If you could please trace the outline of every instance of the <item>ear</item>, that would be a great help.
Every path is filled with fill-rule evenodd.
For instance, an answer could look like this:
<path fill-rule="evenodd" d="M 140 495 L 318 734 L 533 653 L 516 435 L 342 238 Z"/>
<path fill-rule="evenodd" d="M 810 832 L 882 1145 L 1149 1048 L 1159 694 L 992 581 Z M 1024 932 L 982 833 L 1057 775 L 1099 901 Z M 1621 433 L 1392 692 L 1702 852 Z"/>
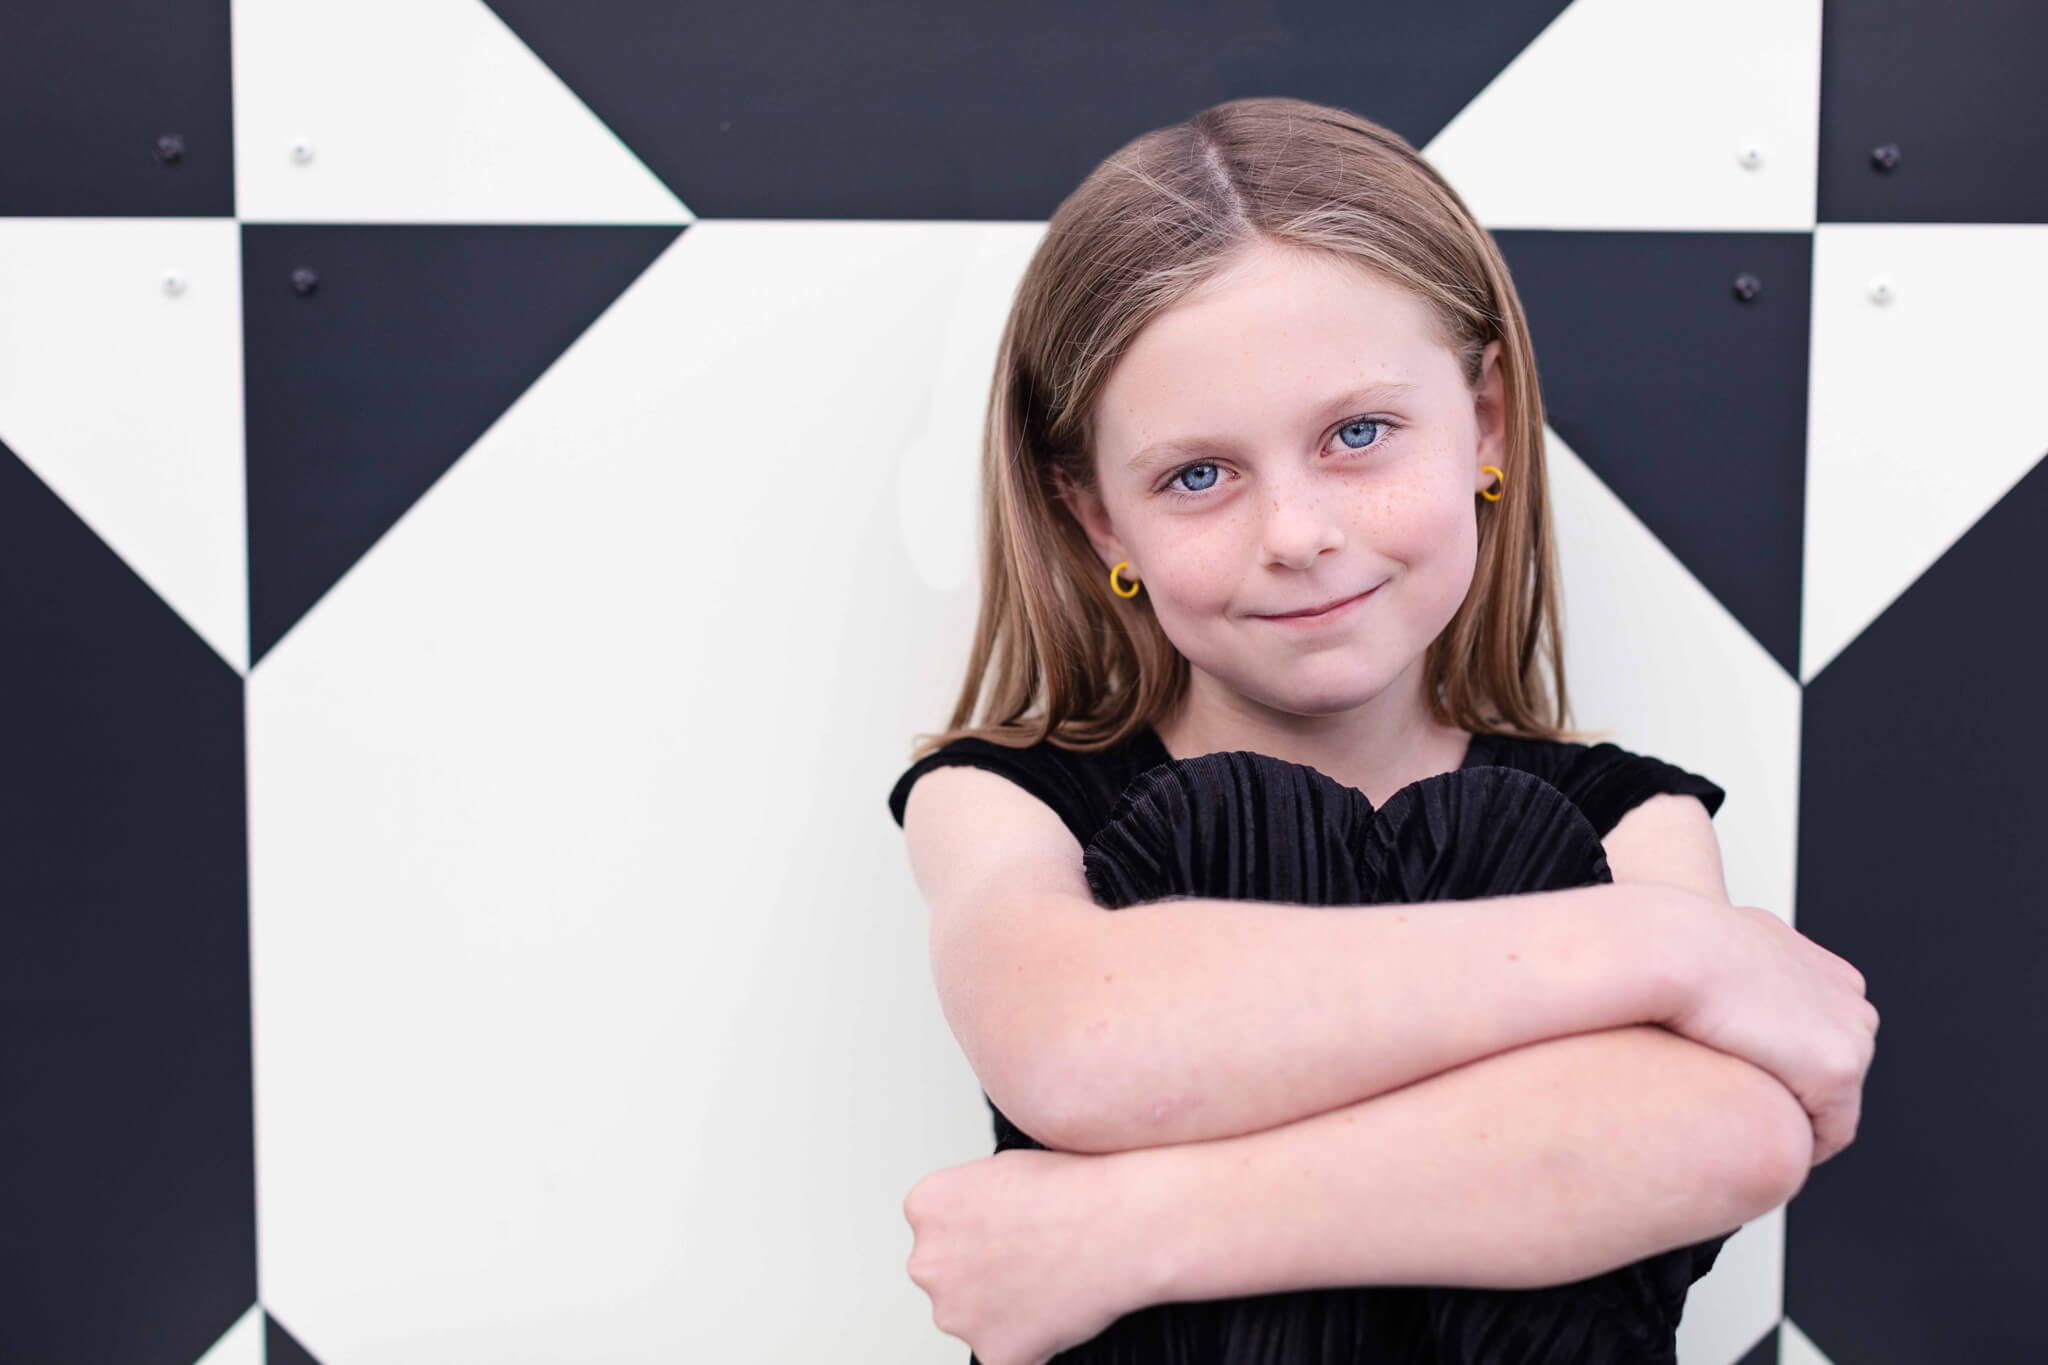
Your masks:
<path fill-rule="evenodd" d="M 1062 472 L 1054 471 L 1055 485 L 1061 500 L 1073 514 L 1101 558 L 1105 570 L 1131 558 L 1112 528 L 1105 507 L 1098 495 L 1071 483 Z M 1125 584 L 1141 580 L 1134 564 L 1118 576 Z"/>
<path fill-rule="evenodd" d="M 1476 492 L 1492 488 L 1498 480 L 1481 466 L 1491 465 L 1504 471 L 1506 413 L 1504 397 L 1505 382 L 1500 361 L 1502 342 L 1496 339 L 1488 343 L 1482 355 L 1481 372 L 1474 396 L 1477 437 L 1474 472 Z"/>

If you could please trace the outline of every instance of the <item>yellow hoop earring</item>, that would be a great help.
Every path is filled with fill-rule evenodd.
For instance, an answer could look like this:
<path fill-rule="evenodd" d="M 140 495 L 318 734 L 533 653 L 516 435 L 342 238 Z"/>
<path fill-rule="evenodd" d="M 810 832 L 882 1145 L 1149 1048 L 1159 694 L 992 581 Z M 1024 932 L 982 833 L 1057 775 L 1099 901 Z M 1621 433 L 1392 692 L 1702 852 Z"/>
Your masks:
<path fill-rule="evenodd" d="M 1119 570 L 1129 567 L 1129 561 L 1122 561 L 1110 570 L 1110 580 L 1112 588 L 1119 596 L 1127 598 L 1135 596 L 1140 588 L 1141 584 L 1137 582 L 1132 583 L 1127 593 L 1119 584 L 1118 577 Z"/>
<path fill-rule="evenodd" d="M 1497 474 L 1497 487 L 1502 491 L 1481 490 L 1481 495 L 1492 501 L 1499 501 L 1504 491 L 1505 481 L 1505 474 L 1497 467 L 1489 465 L 1481 467 L 1483 472 L 1489 470 Z"/>

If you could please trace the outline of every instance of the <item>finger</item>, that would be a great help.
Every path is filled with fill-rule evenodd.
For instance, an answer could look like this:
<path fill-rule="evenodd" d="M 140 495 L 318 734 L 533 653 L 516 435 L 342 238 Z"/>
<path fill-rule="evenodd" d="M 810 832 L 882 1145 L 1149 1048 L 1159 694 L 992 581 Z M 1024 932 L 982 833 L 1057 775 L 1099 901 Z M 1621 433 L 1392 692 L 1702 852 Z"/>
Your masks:
<path fill-rule="evenodd" d="M 1823 1104 L 1820 1110 L 1813 1114 L 1815 1141 L 1816 1166 L 1839 1151 L 1848 1144 L 1853 1133 L 1853 1116 L 1840 1099 L 1833 1099 Z"/>
<path fill-rule="evenodd" d="M 1842 1142 L 1844 1147 L 1854 1143 L 1860 1127 L 1861 1102 L 1862 1096 L 1860 1083 L 1851 1089 L 1849 1102 L 1845 1107 L 1846 1119 L 1845 1124 L 1846 1132 Z"/>
<path fill-rule="evenodd" d="M 1857 1082 L 1846 1087 L 1843 1092 L 1843 1098 L 1836 1111 L 1836 1127 L 1832 1137 L 1838 1152 L 1855 1143 L 1860 1124 L 1862 1093 L 1860 1078 Z"/>

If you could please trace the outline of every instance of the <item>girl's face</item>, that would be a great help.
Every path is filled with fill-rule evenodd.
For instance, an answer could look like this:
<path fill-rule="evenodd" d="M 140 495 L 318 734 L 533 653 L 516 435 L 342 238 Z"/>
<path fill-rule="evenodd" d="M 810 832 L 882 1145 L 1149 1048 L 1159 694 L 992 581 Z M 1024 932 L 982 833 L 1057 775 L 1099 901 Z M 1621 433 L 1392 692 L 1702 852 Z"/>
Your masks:
<path fill-rule="evenodd" d="M 1094 409 L 1093 454 L 1100 498 L 1075 492 L 1070 501 L 1107 567 L 1128 559 L 1121 582 L 1140 581 L 1167 636 L 1191 664 L 1254 705 L 1298 716 L 1352 710 L 1400 683 L 1400 706 L 1417 701 L 1422 653 L 1453 617 L 1473 581 L 1477 541 L 1475 494 L 1496 482 L 1481 465 L 1503 466 L 1497 340 L 1486 347 L 1480 392 L 1467 389 L 1451 352 L 1431 341 L 1425 304 L 1344 261 L 1261 244 L 1201 291 L 1150 321 L 1115 366 Z M 1273 617 L 1371 593 L 1324 619 L 1289 622 Z"/>

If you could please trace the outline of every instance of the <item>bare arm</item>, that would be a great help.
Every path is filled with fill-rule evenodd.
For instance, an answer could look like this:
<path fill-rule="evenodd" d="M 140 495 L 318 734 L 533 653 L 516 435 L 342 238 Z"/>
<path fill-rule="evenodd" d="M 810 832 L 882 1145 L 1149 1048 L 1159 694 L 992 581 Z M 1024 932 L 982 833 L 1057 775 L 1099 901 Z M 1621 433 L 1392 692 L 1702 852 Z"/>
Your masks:
<path fill-rule="evenodd" d="M 1001 776 L 965 766 L 927 772 L 910 791 L 904 827 L 914 874 L 931 911 L 930 957 L 944 1015 L 990 1099 L 1026 1132 L 1059 1151 L 1101 1153 L 1252 1133 L 1372 1097 L 1467 1062 L 1547 1038 L 1667 1020 L 1683 1007 L 1702 957 L 1694 949 L 1701 896 L 1676 886 L 1621 882 L 1504 897 L 1418 904 L 1310 906 L 1198 897 L 1107 911 L 1095 903 L 1081 872 L 1081 847 L 1052 810 Z"/>
<path fill-rule="evenodd" d="M 1811 1135 L 1804 1113 L 1776 1079 L 1742 1061 L 1650 1025 L 1552 1039 L 1462 1066 L 1388 1094 L 1266 1131 L 1210 1141 L 1110 1154 L 1081 1167 L 1084 1195 L 1102 1209 L 1113 1274 L 1130 1274 L 1129 1311 L 1150 1304 L 1349 1285 L 1428 1284 L 1527 1289 L 1588 1277 L 1666 1250 L 1723 1235 L 1790 1200 L 1805 1179 Z"/>
<path fill-rule="evenodd" d="M 1044 967 L 1040 980 L 1064 972 L 1043 1054 L 1066 1101 L 1047 1145 L 1071 1152 L 1104 1153 L 1252 1133 L 1379 1095 L 1472 1061 L 1541 1040 L 1664 1020 L 1681 994 L 1667 909 L 1686 894 L 1676 888 L 1628 882 L 1465 901 L 1367 906 L 1312 907 L 1191 898 L 1100 912 L 1084 955 L 1065 968 Z"/>

